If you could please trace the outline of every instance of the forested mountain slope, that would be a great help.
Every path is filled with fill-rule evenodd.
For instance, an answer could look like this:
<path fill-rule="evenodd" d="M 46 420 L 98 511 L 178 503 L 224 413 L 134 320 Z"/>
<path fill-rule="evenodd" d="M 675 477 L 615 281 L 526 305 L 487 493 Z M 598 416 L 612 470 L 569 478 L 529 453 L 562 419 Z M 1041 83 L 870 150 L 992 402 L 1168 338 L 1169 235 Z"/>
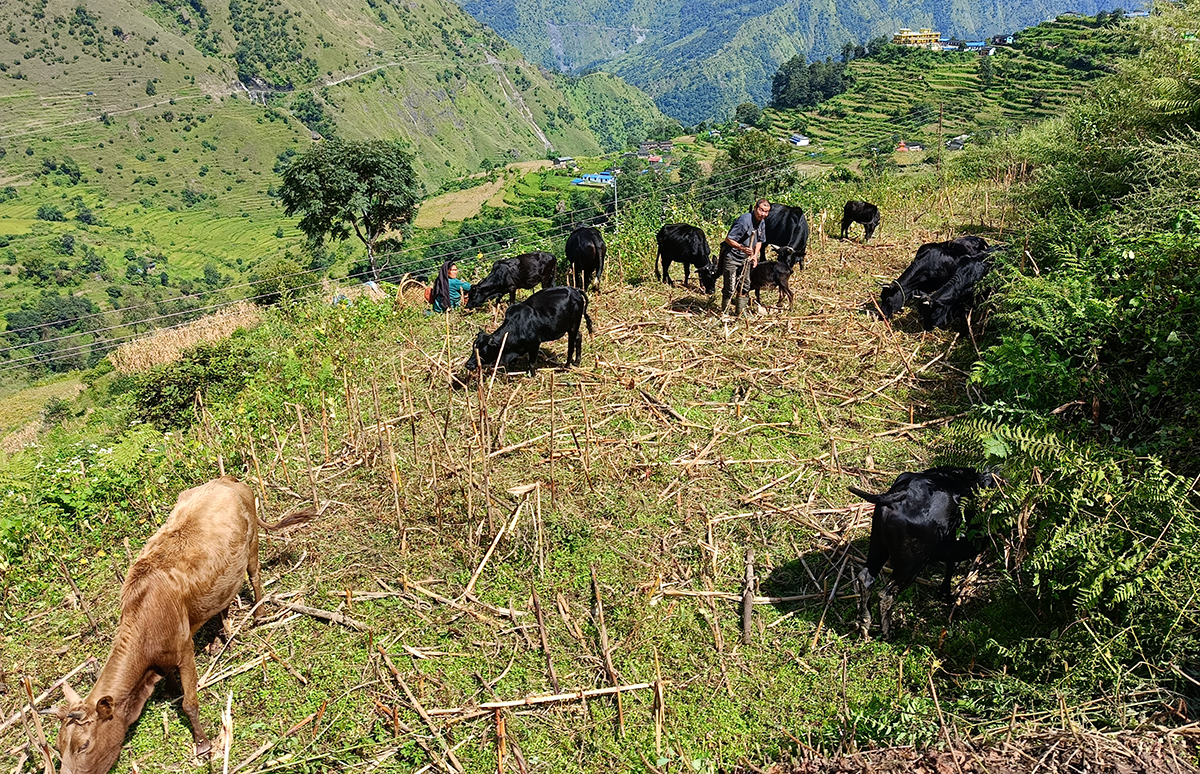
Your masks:
<path fill-rule="evenodd" d="M 1015 31 L 1067 11 L 1090 14 L 1122 4 L 1113 0 L 1054 0 L 966 2 L 962 0 L 925 0 L 911 4 L 857 0 L 835 3 L 828 0 L 760 0 L 731 4 L 714 0 L 669 0 L 659 3 L 620 4 L 604 0 L 569 3 L 551 0 L 464 0 L 464 8 L 516 45 L 528 58 L 550 68 L 573 72 L 597 67 L 619 75 L 648 92 L 665 113 L 686 123 L 729 115 L 736 104 L 749 99 L 763 105 L 770 95 L 771 78 L 780 63 L 800 53 L 811 59 L 837 55 L 846 41 L 861 43 L 904 27 L 931 27 L 964 39 Z"/>

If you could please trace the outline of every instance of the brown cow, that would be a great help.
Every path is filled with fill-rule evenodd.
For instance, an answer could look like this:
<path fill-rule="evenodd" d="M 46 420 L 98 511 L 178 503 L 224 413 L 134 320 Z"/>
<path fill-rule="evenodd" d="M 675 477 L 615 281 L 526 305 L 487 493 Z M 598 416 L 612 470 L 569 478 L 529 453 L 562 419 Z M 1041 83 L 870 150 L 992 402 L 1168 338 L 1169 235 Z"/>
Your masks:
<path fill-rule="evenodd" d="M 231 604 L 248 572 L 256 603 L 263 598 L 258 551 L 258 527 L 274 530 L 311 519 L 316 513 L 310 510 L 291 515 L 275 525 L 267 525 L 257 517 L 253 490 L 229 475 L 182 492 L 166 523 L 149 539 L 129 571 L 122 589 L 120 622 L 110 655 L 88 697 L 82 698 L 66 684 L 62 685 L 67 702 L 54 711 L 63 722 L 58 739 L 62 774 L 105 774 L 117 759 L 128 728 L 140 715 L 158 680 L 178 669 L 183 691 L 182 707 L 190 722 L 197 756 L 208 755 L 212 746 L 203 731 L 198 714 L 197 677 L 192 638 L 200 627 Z"/>

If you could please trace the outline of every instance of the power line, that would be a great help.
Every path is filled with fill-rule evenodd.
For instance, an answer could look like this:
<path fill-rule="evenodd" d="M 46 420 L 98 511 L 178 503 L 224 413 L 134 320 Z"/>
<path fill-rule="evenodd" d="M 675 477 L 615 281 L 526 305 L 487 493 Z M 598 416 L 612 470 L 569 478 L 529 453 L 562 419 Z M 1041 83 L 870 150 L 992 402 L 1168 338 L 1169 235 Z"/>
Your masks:
<path fill-rule="evenodd" d="M 94 336 L 105 332 L 142 324 L 148 325 L 154 321 L 213 311 L 243 301 L 254 301 L 275 295 L 278 290 L 258 295 L 139 319 L 108 327 L 84 331 L 53 338 L 33 341 L 0 349 L 0 353 L 35 347 L 82 336 Z M 0 373 L 22 368 L 35 362 L 50 363 L 71 358 L 77 353 L 97 347 L 109 347 L 150 334 L 133 334 L 109 339 L 101 339 L 49 353 L 27 355 L 6 361 L 0 369 Z M 766 171 L 778 172 L 793 165 L 790 160 L 752 163 L 729 170 L 742 173 L 722 180 L 719 185 L 713 185 L 711 179 L 706 187 L 709 194 L 720 194 L 739 189 L 741 183 Z M 626 201 L 638 202 L 650 197 L 672 194 L 677 189 L 692 187 L 694 183 L 688 182 L 667 185 L 638 195 L 628 197 Z M 388 266 L 388 270 L 394 271 L 435 263 L 438 259 L 453 255 L 454 251 L 433 255 L 428 255 L 403 264 Z M 533 234 L 534 239 L 564 234 L 574 225 L 551 226 Z M 119 310 L 111 310 L 75 318 L 72 322 L 115 312 L 156 305 L 152 303 Z M 278 279 L 316 273 L 323 270 L 317 269 L 290 273 L 271 278 Z M 325 281 L 320 281 L 292 287 L 288 290 L 301 290 L 318 286 Z M 171 330 L 189 324 L 190 319 L 177 324 L 159 327 L 155 330 Z M 8 331 L 12 333 L 45 327 L 46 323 Z M 237 286 L 209 291 L 204 295 L 256 284 L 246 283 Z M 414 247 L 384 255 L 401 255 L 421 248 Z M 575 211 L 569 214 L 596 212 L 595 206 Z M 505 229 L 497 229 L 473 237 L 497 233 Z M 490 244 L 500 246 L 499 240 Z M 489 243 L 485 243 L 480 247 L 488 247 Z"/>

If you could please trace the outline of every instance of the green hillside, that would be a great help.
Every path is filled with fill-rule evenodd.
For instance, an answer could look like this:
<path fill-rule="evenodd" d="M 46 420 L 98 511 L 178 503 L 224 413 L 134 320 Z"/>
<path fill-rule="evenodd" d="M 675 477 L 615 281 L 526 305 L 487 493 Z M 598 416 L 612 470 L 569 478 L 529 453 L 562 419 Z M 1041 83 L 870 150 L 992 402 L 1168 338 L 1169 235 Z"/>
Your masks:
<path fill-rule="evenodd" d="M 771 78 L 780 64 L 798 54 L 814 59 L 836 56 L 847 41 L 857 43 L 892 34 L 901 27 L 930 27 L 966 39 L 1011 32 L 1067 11 L 1091 14 L 1120 5 L 1109 1 L 1072 3 L 1058 1 L 966 3 L 959 0 L 936 0 L 898 5 L 861 1 L 837 4 L 762 0 L 740 3 L 670 1 L 656 4 L 620 4 L 595 0 L 569 4 L 554 0 L 465 0 L 464 7 L 519 48 L 529 58 L 549 68 L 571 72 L 597 67 L 618 75 L 649 93 L 663 112 L 687 124 L 729 116 L 738 103 L 749 100 L 763 105 L 770 96 Z"/>
<path fill-rule="evenodd" d="M 1113 68 L 1120 59 L 1136 54 L 1136 44 L 1128 35 L 1128 28 L 1102 26 L 1090 18 L 1064 17 L 1017 33 L 1013 44 L 996 48 L 994 56 L 982 58 L 973 53 L 940 53 L 889 46 L 882 53 L 850 62 L 847 72 L 851 84 L 845 92 L 808 111 L 765 111 L 766 119 L 777 133 L 801 131 L 814 141 L 809 150 L 815 162 L 835 164 L 882 154 L 890 155 L 900 141 L 924 145 L 931 152 L 947 139 L 963 134 L 975 135 L 969 142 L 978 142 L 981 136 L 1007 132 L 1060 114 L 1083 94 L 1091 82 Z"/>
<path fill-rule="evenodd" d="M 519 53 L 452 3 L 309 2 L 303 0 L 213 3 L 42 0 L 0 8 L 0 314 L 24 309 L 46 318 L 137 307 L 140 312 L 101 318 L 105 329 L 148 316 L 175 315 L 245 294 L 264 266 L 316 267 L 353 261 L 354 245 L 331 254 L 311 254 L 274 196 L 281 169 L 319 135 L 396 138 L 409 142 L 426 189 L 497 165 L 559 153 L 590 155 L 606 147 L 621 146 L 665 120 L 649 101 L 609 75 L 581 79 L 566 92 Z M 619 121 L 608 123 L 600 113 L 619 105 Z"/>

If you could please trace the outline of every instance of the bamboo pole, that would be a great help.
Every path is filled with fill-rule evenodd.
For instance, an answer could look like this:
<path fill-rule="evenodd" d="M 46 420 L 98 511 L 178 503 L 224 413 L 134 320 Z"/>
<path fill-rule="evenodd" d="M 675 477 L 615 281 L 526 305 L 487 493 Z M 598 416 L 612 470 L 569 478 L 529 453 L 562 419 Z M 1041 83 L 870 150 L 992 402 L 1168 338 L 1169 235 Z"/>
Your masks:
<path fill-rule="evenodd" d="M 293 404 L 297 415 L 305 458 L 305 466 L 312 490 L 314 508 L 320 509 L 320 505 L 316 479 L 312 466 L 308 443 L 304 424 L 302 407 L 298 404 Z"/>
<path fill-rule="evenodd" d="M 513 700 L 489 702 L 480 704 L 475 707 L 443 708 L 429 710 L 430 715 L 450 715 L 470 713 L 482 710 L 488 710 L 527 706 L 534 706 L 551 703 L 576 700 L 583 701 L 590 698 L 620 694 L 629 691 L 652 688 L 655 683 L 647 682 L 571 692 L 529 697 Z"/>

